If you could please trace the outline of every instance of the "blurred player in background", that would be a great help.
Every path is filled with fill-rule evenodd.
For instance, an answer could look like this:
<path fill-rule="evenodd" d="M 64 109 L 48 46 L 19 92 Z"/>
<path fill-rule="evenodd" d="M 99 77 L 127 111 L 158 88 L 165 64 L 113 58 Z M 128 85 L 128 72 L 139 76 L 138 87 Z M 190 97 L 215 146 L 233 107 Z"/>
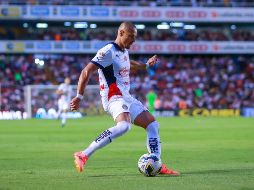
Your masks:
<path fill-rule="evenodd" d="M 157 94 L 152 90 L 150 90 L 147 94 L 146 96 L 148 108 L 149 112 L 154 115 L 155 111 L 155 102 L 157 98 Z"/>
<path fill-rule="evenodd" d="M 58 103 L 58 111 L 57 115 L 60 120 L 61 118 L 61 126 L 64 127 L 66 123 L 66 114 L 68 110 L 70 101 L 71 99 L 71 95 L 72 89 L 70 83 L 70 78 L 66 77 L 64 81 L 64 83 L 60 84 L 56 92 L 60 97 L 59 96 Z"/>
<path fill-rule="evenodd" d="M 137 30 L 133 24 L 128 22 L 124 22 L 119 26 L 116 41 L 108 44 L 99 50 L 96 55 L 86 67 L 82 71 L 79 79 L 76 97 L 72 99 L 70 106 L 73 111 L 77 110 L 78 108 L 90 76 L 93 72 L 98 70 L 100 83 L 100 92 L 104 109 L 107 112 L 112 116 L 116 123 L 116 125 L 106 130 L 99 135 L 85 150 L 74 154 L 76 168 L 81 173 L 85 164 L 95 151 L 107 145 L 117 138 L 130 130 L 132 123 L 145 129 L 147 133 L 147 148 L 149 153 L 156 154 L 160 159 L 161 153 L 161 149 L 159 133 L 159 125 L 153 116 L 141 102 L 131 96 L 129 92 L 130 86 L 130 79 L 129 75 L 131 66 L 140 69 L 144 69 L 148 66 L 153 66 L 157 61 L 157 57 L 156 55 L 150 58 L 146 64 L 140 63 L 136 61 L 129 60 L 128 50 L 135 40 L 137 35 Z M 175 176 L 179 175 L 178 172 L 167 168 L 165 164 L 163 164 L 160 173 L 163 174 Z"/>

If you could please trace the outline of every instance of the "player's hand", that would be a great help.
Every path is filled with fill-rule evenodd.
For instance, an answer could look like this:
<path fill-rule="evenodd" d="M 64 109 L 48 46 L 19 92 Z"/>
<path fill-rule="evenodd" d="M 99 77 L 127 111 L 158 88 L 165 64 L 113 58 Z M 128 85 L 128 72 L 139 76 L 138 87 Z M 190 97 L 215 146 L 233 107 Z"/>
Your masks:
<path fill-rule="evenodd" d="M 77 97 L 76 97 L 72 99 L 70 103 L 71 112 L 72 111 L 77 111 L 79 109 L 80 99 Z"/>
<path fill-rule="evenodd" d="M 152 66 L 156 64 L 158 57 L 157 59 L 157 55 L 152 56 L 154 57 L 149 58 L 146 64 L 149 66 Z"/>

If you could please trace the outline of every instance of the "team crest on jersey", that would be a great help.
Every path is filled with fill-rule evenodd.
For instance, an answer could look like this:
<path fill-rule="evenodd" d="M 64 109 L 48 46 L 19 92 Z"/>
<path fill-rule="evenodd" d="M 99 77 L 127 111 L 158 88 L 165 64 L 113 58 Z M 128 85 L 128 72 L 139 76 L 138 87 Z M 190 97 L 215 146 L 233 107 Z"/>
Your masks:
<path fill-rule="evenodd" d="M 128 108 L 128 106 L 124 104 L 123 103 L 122 108 L 125 110 L 129 109 Z"/>
<path fill-rule="evenodd" d="M 124 56 L 124 61 L 127 61 L 127 56 Z"/>

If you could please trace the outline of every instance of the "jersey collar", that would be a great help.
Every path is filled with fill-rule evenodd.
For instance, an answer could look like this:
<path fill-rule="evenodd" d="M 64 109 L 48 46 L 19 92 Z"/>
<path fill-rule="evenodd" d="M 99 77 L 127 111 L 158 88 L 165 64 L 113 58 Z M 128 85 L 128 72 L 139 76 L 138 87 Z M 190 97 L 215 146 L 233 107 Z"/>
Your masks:
<path fill-rule="evenodd" d="M 111 42 L 111 44 L 113 44 L 116 49 L 122 52 L 126 51 L 124 50 L 126 49 L 122 49 L 119 45 L 114 42 Z"/>

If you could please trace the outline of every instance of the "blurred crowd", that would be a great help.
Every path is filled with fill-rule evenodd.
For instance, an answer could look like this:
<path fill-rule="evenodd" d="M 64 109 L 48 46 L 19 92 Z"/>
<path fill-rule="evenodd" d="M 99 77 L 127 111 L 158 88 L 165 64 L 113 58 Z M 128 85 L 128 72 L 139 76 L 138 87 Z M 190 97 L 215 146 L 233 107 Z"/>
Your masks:
<path fill-rule="evenodd" d="M 137 40 L 142 40 L 146 41 L 151 40 L 157 40 L 161 41 L 165 40 L 174 41 L 254 41 L 254 32 L 253 28 L 238 28 L 233 30 L 228 28 L 219 27 L 207 28 L 204 27 L 193 30 L 185 30 L 180 28 L 176 29 L 176 28 L 168 30 L 160 30 L 153 28 L 149 28 L 142 30 L 138 30 L 138 36 Z M 113 28 L 91 29 L 78 29 L 63 27 L 50 27 L 46 29 L 30 28 L 18 28 L 14 27 L 8 28 L 9 27 L 0 26 L 0 40 L 53 40 L 57 41 L 62 40 L 114 40 L 117 32 L 117 27 Z"/>
<path fill-rule="evenodd" d="M 171 110 L 199 108 L 216 109 L 230 108 L 235 109 L 246 107 L 254 107 L 254 55 L 162 55 L 155 66 L 143 71 L 135 70 L 131 72 L 131 91 L 141 102 L 146 103 L 146 94 L 152 89 L 157 95 L 155 106 L 157 110 Z M 79 77 L 80 72 L 94 55 L 46 54 L 0 54 L 0 111 L 16 110 L 25 111 L 25 85 L 58 85 L 63 82 L 65 77 L 70 77 L 72 84 L 76 85 Z M 65 40 L 102 40 L 109 41 L 115 39 L 118 25 L 109 25 L 100 23 L 94 24 L 88 23 L 87 28 L 74 28 L 74 22 L 69 22 L 70 26 L 64 25 L 64 22 L 48 22 L 46 28 L 37 28 L 36 23 L 40 21 L 19 21 L 2 19 L 0 26 L 0 40 L 52 40 L 56 41 Z M 145 29 L 139 29 L 137 40 L 150 41 L 254 41 L 254 35 L 253 24 L 214 24 L 210 27 L 205 23 L 192 25 L 195 29 L 187 29 L 183 27 L 170 26 L 170 29 L 156 29 L 157 23 L 147 23 Z M 0 5 L 10 4 L 29 5 L 93 5 L 116 6 L 148 6 L 152 7 L 161 6 L 224 7 L 254 7 L 254 2 L 247 0 L 161 0 L 152 1 L 150 0 L 130 1 L 121 0 L 117 1 L 109 0 L 93 0 L 89 1 L 79 0 L 0 0 Z M 32 91 L 32 105 L 41 106 L 45 105 L 49 107 L 57 105 L 57 95 L 51 90 Z M 148 56 L 133 55 L 134 59 L 144 63 L 148 60 Z M 92 91 L 89 99 L 83 103 L 88 108 L 96 95 Z M 98 84 L 98 77 L 95 73 L 90 79 L 89 84 Z M 97 99 L 93 105 L 98 103 Z"/>
<path fill-rule="evenodd" d="M 149 75 L 145 75 L 146 73 L 142 75 L 138 72 L 132 77 L 133 91 L 136 94 L 144 100 L 144 96 L 151 88 L 157 93 L 158 97 L 156 104 L 156 109 L 164 109 L 168 110 L 173 109 L 187 109 L 196 108 L 219 109 L 229 108 L 236 109 L 244 107 L 254 107 L 254 57 L 240 56 L 209 56 L 183 56 L 161 57 L 160 62 L 155 67 L 148 70 Z M 145 57 L 142 61 L 146 61 Z"/>
<path fill-rule="evenodd" d="M 85 64 L 91 60 L 91 57 L 87 56 L 63 55 L 57 55 L 53 54 L 45 55 L 10 55 L 0 54 L 0 96 L 1 110 L 21 110 L 23 111 L 25 107 L 24 102 L 25 99 L 24 94 L 24 85 L 36 85 L 40 84 L 45 85 L 57 85 L 63 82 L 65 77 L 69 76 L 75 85 L 78 80 L 80 71 L 84 68 Z M 56 102 L 48 102 L 47 97 L 42 94 L 38 95 L 42 97 L 37 97 L 33 100 L 33 104 L 44 104 L 52 105 L 56 105 Z M 97 84 L 97 76 L 93 75 L 90 80 L 90 84 Z M 45 64 L 44 66 L 35 63 L 35 59 L 43 60 Z M 53 94 L 52 98 L 56 99 L 58 97 Z"/>
<path fill-rule="evenodd" d="M 145 95 L 152 89 L 158 96 L 156 103 L 156 110 L 164 109 L 169 110 L 173 109 L 198 108 L 218 109 L 227 108 L 237 109 L 244 107 L 254 107 L 254 56 L 250 56 L 205 55 L 196 55 L 190 56 L 172 55 L 160 56 L 157 64 L 147 70 L 137 70 L 131 71 L 131 92 L 144 103 L 146 102 Z M 47 85 L 62 83 L 67 75 L 71 78 L 72 84 L 76 85 L 81 70 L 91 59 L 93 55 L 62 55 L 58 54 L 42 55 L 8 55 L 0 54 L 0 61 L 1 101 L 1 110 L 24 110 L 24 95 L 23 86 L 31 84 L 42 84 Z M 149 57 L 137 56 L 130 57 L 136 60 L 145 63 Z M 91 78 L 89 84 L 98 84 L 98 77 L 95 73 Z M 44 65 L 35 64 L 36 57 L 44 61 Z M 42 101 L 43 97 L 36 97 Z"/>

